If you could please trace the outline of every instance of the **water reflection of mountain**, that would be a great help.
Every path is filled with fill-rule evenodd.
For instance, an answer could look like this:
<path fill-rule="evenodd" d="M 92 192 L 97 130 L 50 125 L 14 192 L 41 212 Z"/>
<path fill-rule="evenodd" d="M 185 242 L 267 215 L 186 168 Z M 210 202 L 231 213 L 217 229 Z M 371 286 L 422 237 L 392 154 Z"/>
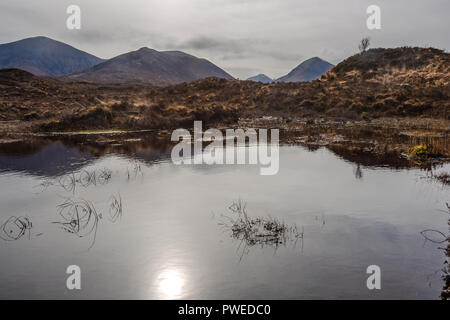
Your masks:
<path fill-rule="evenodd" d="M 150 164 L 169 159 L 172 143 L 168 134 L 162 134 L 154 132 L 121 133 L 104 134 L 85 134 L 58 136 L 34 137 L 28 137 L 24 140 L 0 144 L 0 172 L 24 172 L 32 175 L 45 176 L 56 176 L 80 169 L 94 160 L 106 155 L 118 155 Z M 343 160 L 365 167 L 387 167 L 397 169 L 409 168 L 411 164 L 408 160 L 395 151 L 377 152 L 366 151 L 362 148 L 355 148 L 350 144 L 337 143 L 326 145 L 326 148 Z M 322 146 L 305 144 L 308 149 L 313 152 Z M 357 171 L 354 175 L 360 178 L 361 170 Z"/>
<path fill-rule="evenodd" d="M 19 141 L 0 144 L 0 172 L 22 172 L 30 175 L 52 177 L 61 175 L 78 170 L 89 164 L 100 157 L 111 154 L 119 155 L 138 160 L 151 164 L 166 159 L 170 158 L 170 151 L 166 143 L 152 137 L 147 136 L 139 138 L 127 137 L 108 137 L 108 138 L 91 135 L 85 136 L 60 137 L 44 138 L 34 137 L 25 141 Z"/>
<path fill-rule="evenodd" d="M 70 147 L 69 148 L 60 142 L 55 142 L 42 146 L 34 146 L 27 143 L 19 142 L 15 142 L 0 146 L 0 170 L 3 172 L 22 172 L 33 175 L 42 176 L 56 176 L 70 171 L 79 169 L 96 158 L 89 153 L 80 151 L 78 148 Z M 23 149 L 23 153 L 19 152 Z"/>

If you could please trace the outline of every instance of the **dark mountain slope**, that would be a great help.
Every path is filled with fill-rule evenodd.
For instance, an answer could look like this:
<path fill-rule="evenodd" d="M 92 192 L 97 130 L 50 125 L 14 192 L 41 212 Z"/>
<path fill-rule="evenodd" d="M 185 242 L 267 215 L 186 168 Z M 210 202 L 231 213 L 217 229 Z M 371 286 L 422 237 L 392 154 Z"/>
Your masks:
<path fill-rule="evenodd" d="M 266 83 L 272 83 L 273 81 L 274 80 L 270 78 L 264 74 L 258 74 L 258 75 L 251 77 L 246 80 L 251 81 Z"/>
<path fill-rule="evenodd" d="M 193 81 L 209 77 L 217 77 L 221 78 L 232 79 L 232 76 L 207 60 L 198 58 L 188 54 L 178 51 L 167 51 L 161 52 L 147 48 L 142 48 L 138 50 L 120 55 L 81 72 L 70 75 L 67 79 L 92 82 L 111 83 L 144 83 L 156 85 L 166 85 Z"/>
<path fill-rule="evenodd" d="M 67 75 L 79 70 L 91 67 L 103 61 L 102 59 L 63 43 L 46 37 L 34 37 L 0 45 L 0 69 L 7 68 L 16 68 L 24 70 L 40 76 L 53 76 L 57 77 Z"/>
<path fill-rule="evenodd" d="M 324 74 L 331 69 L 333 65 L 317 57 L 314 57 L 303 62 L 286 75 L 276 80 L 278 82 L 298 82 L 311 81 L 316 79 Z"/>

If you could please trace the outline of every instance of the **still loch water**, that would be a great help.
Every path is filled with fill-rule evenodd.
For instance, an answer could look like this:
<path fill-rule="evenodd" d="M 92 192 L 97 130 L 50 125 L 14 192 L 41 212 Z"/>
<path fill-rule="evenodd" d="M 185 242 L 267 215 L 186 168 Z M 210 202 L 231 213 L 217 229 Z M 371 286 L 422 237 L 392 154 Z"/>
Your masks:
<path fill-rule="evenodd" d="M 418 169 L 360 166 L 341 157 L 325 148 L 312 151 L 300 146 L 281 146 L 280 151 L 280 170 L 276 176 L 260 176 L 258 166 L 229 165 L 223 166 L 174 166 L 170 160 L 170 151 L 162 145 L 148 143 L 145 138 L 124 139 L 119 143 L 105 141 L 103 145 L 36 138 L 31 142 L 10 142 L 0 147 L 0 220 L 3 236 L 0 240 L 0 298 L 115 299 L 336 299 L 359 298 L 438 299 L 443 285 L 441 277 L 445 260 L 444 251 L 437 249 L 441 245 L 424 240 L 420 232 L 425 229 L 447 230 L 448 214 L 443 211 L 446 202 L 450 202 L 449 188 L 424 177 L 425 173 Z M 277 246 L 269 244 L 248 246 L 236 239 L 220 224 L 230 213 L 228 206 L 239 199 L 245 203 L 248 215 L 254 217 L 273 217 L 289 225 L 295 225 L 303 231 L 303 238 Z M 382 276 L 382 289 L 369 291 L 366 286 L 366 268 L 370 265 L 380 265 Z M 77 264 L 81 269 L 81 290 L 68 291 L 66 287 L 66 267 Z M 73 204 L 88 203 L 88 210 L 78 222 L 73 221 Z M 448 164 L 441 169 L 450 170 Z"/>

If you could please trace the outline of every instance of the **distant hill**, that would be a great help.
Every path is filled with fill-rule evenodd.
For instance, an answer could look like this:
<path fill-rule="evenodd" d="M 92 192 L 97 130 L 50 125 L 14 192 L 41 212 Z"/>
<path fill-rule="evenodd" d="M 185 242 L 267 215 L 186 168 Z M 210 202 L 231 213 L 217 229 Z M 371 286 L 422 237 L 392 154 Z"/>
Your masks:
<path fill-rule="evenodd" d="M 67 75 L 79 70 L 91 67 L 103 61 L 104 60 L 66 44 L 49 38 L 40 36 L 41 37 L 34 37 L 0 45 L 0 69 L 7 68 L 16 68 L 24 70 L 40 76 L 53 76 L 57 77 Z"/>
<path fill-rule="evenodd" d="M 317 79 L 331 69 L 334 66 L 328 62 L 321 59 L 317 57 L 314 57 L 303 62 L 286 75 L 276 80 L 278 82 L 298 82 L 311 81 Z"/>
<path fill-rule="evenodd" d="M 362 54 L 357 54 L 349 57 L 337 65 L 331 70 L 330 75 L 335 77 L 344 78 L 353 77 L 357 76 L 367 78 L 378 78 L 380 82 L 382 77 L 389 76 L 389 81 L 398 83 L 407 82 L 411 84 L 415 81 L 419 87 L 422 80 L 433 81 L 439 81 L 434 84 L 449 85 L 450 77 L 450 54 L 438 49 L 430 48 L 408 47 L 402 47 L 400 48 L 377 48 L 371 49 Z"/>
<path fill-rule="evenodd" d="M 193 81 L 209 77 L 216 77 L 220 78 L 233 79 L 233 77 L 206 59 L 201 59 L 191 55 L 178 51 L 158 51 L 144 47 L 138 50 L 120 55 L 81 72 L 75 73 L 69 76 L 68 79 L 92 82 L 111 83 L 143 83 L 157 85 L 167 85 Z"/>
<path fill-rule="evenodd" d="M 258 74 L 258 75 L 251 77 L 246 80 L 251 81 L 266 83 L 272 83 L 273 81 L 274 80 L 270 78 L 264 74 Z"/>

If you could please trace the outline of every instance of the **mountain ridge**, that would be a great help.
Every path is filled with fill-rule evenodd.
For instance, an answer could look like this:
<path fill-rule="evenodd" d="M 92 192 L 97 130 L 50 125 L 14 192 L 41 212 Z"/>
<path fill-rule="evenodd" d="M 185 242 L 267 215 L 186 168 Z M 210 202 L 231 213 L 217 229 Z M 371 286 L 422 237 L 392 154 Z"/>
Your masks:
<path fill-rule="evenodd" d="M 266 83 L 272 83 L 274 80 L 266 75 L 264 74 L 259 74 L 248 78 L 248 79 L 246 80 L 251 81 Z"/>
<path fill-rule="evenodd" d="M 58 77 L 67 75 L 79 70 L 91 67 L 105 60 L 91 54 L 76 48 L 63 42 L 42 36 L 38 36 L 7 43 L 0 44 L 0 69 L 9 68 L 18 68 L 39 76 L 49 76 Z"/>
<path fill-rule="evenodd" d="M 156 85 L 170 85 L 185 82 L 189 82 L 209 77 L 215 77 L 229 79 L 234 79 L 231 75 L 208 60 L 201 58 L 179 51 L 159 51 L 146 47 L 140 49 L 119 55 L 96 65 L 90 68 L 68 75 L 66 79 L 72 80 L 102 83 L 140 83 Z"/>
<path fill-rule="evenodd" d="M 278 82 L 299 82 L 310 81 L 314 80 L 318 78 L 330 70 L 334 65 L 318 57 L 314 57 L 304 61 L 297 66 L 293 69 L 286 75 L 279 78 L 274 81 Z"/>

